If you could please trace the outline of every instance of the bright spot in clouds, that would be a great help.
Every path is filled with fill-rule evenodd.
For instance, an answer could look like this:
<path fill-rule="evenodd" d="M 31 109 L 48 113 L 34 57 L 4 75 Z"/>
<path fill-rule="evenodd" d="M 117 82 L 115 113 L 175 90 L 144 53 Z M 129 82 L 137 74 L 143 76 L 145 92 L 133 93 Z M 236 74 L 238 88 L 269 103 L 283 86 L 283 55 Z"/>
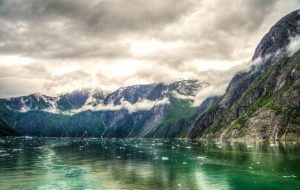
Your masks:
<path fill-rule="evenodd" d="M 175 50 L 179 48 L 183 48 L 184 47 L 184 43 L 182 41 L 178 41 L 166 42 L 160 41 L 156 39 L 137 39 L 133 40 L 129 40 L 128 42 L 130 47 L 131 52 L 133 55 L 134 56 L 140 57 L 147 56 L 155 56 L 155 53 L 160 53 L 163 51 L 171 51 Z"/>
<path fill-rule="evenodd" d="M 27 65 L 32 63 L 34 61 L 30 58 L 28 58 L 16 55 L 8 55 L 10 56 L 3 55 L 5 56 L 0 56 L 0 66 L 12 66 Z"/>

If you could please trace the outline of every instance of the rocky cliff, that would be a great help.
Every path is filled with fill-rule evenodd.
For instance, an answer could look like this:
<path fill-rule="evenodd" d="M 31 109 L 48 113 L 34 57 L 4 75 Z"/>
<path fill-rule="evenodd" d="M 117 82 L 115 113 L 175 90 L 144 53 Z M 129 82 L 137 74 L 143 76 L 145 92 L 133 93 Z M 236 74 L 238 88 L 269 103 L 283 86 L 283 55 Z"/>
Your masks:
<path fill-rule="evenodd" d="M 225 139 L 232 138 L 279 139 L 300 137 L 300 52 L 291 52 L 289 46 L 300 34 L 300 16 L 299 11 L 294 11 L 280 20 L 271 29 L 263 38 L 256 49 L 252 60 L 253 64 L 249 72 L 242 73 L 238 73 L 231 81 L 224 95 L 214 102 L 212 106 L 205 112 L 200 115 L 196 120 L 193 127 L 189 133 L 188 137 L 193 138 Z"/>

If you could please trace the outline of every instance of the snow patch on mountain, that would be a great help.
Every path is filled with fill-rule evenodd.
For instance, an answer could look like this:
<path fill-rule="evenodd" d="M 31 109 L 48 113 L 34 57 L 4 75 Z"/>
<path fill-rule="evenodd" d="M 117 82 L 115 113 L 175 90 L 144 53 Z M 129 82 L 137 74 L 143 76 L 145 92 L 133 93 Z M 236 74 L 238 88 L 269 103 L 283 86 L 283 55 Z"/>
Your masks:
<path fill-rule="evenodd" d="M 22 105 L 19 111 L 23 113 L 30 111 L 32 109 L 30 107 L 26 105 L 26 102 L 22 96 L 20 103 L 21 101 L 21 105 Z"/>

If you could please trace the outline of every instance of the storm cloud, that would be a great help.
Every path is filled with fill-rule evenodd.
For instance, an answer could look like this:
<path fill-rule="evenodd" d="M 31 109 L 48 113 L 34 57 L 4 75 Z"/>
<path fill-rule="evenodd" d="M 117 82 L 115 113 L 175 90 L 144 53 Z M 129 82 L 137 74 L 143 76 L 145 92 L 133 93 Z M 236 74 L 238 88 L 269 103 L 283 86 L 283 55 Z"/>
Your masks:
<path fill-rule="evenodd" d="M 82 88 L 100 88 L 106 91 L 111 91 L 121 86 L 144 83 L 161 82 L 172 82 L 181 78 L 207 81 L 213 85 L 205 93 L 213 92 L 221 93 L 235 72 L 247 69 L 254 50 L 261 38 L 278 19 L 292 11 L 300 8 L 300 3 L 296 0 L 285 1 L 281 0 L 240 0 L 230 1 L 214 0 L 210 1 L 184 0 L 89 0 L 85 1 L 75 0 L 0 0 L 0 97 L 7 97 L 24 95 L 36 92 L 52 95 Z M 199 99 L 205 96 L 199 94 Z"/>

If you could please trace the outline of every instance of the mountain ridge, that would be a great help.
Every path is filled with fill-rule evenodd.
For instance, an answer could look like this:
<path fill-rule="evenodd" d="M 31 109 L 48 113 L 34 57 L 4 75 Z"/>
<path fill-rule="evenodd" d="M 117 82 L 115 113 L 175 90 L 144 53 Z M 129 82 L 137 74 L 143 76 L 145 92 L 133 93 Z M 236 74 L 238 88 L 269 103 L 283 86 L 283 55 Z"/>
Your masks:
<path fill-rule="evenodd" d="M 178 135 L 185 136 L 192 123 L 190 117 L 206 109 L 202 107 L 198 109 L 193 107 L 193 100 L 198 91 L 209 85 L 207 82 L 200 82 L 196 80 L 182 80 L 167 84 L 160 83 L 144 85 L 136 85 L 120 88 L 110 94 L 105 94 L 99 90 L 94 93 L 90 90 L 79 90 L 56 97 L 54 97 L 37 94 L 8 99 L 0 99 L 0 115 L 7 119 L 10 125 L 11 125 L 25 135 L 44 136 L 80 136 L 87 131 L 89 136 L 104 137 L 138 137 L 153 136 L 176 137 Z M 182 126 L 172 129 L 172 127 L 178 125 L 177 122 L 184 122 Z M 175 113 L 177 110 L 181 110 L 180 114 Z M 203 106 L 209 106 L 209 102 Z"/>
<path fill-rule="evenodd" d="M 138 103 L 144 100 L 150 102 L 159 100 L 163 100 L 171 96 L 175 96 L 180 99 L 192 99 L 199 90 L 208 86 L 209 82 L 200 82 L 196 80 L 181 80 L 168 84 L 160 83 L 144 84 L 122 87 L 110 93 L 106 94 L 100 89 L 89 89 L 75 90 L 71 92 L 57 96 L 50 96 L 38 93 L 31 94 L 27 96 L 24 96 L 2 99 L 2 101 L 11 102 L 13 105 L 7 105 L 14 109 L 21 112 L 27 112 L 31 110 L 42 110 L 48 112 L 65 114 L 73 114 L 71 113 L 66 113 L 71 110 L 79 112 L 81 108 L 86 107 L 86 110 L 81 111 L 92 110 L 110 110 L 115 106 L 122 105 L 122 103 L 133 104 Z M 167 101 L 162 101 L 163 103 Z"/>
<path fill-rule="evenodd" d="M 300 20 L 299 9 L 287 15 L 277 22 L 263 38 L 257 47 L 252 59 L 254 64 L 248 72 L 239 73 L 233 77 L 224 95 L 215 102 L 213 106 L 199 116 L 196 120 L 188 136 L 190 138 L 226 139 L 231 138 L 279 139 L 282 138 L 288 138 L 292 136 L 300 137 L 299 127 L 299 123 L 291 123 L 295 120 L 300 120 L 299 115 L 299 98 L 292 98 L 299 94 L 299 52 L 290 57 L 287 46 L 294 37 L 300 35 Z M 295 99 L 292 105 L 287 103 L 289 98 Z M 287 97 L 280 102 L 278 99 L 283 98 L 278 96 L 283 94 Z M 288 130 L 289 128 L 295 131 L 289 135 Z M 285 111 L 282 107 L 286 107 Z"/>

